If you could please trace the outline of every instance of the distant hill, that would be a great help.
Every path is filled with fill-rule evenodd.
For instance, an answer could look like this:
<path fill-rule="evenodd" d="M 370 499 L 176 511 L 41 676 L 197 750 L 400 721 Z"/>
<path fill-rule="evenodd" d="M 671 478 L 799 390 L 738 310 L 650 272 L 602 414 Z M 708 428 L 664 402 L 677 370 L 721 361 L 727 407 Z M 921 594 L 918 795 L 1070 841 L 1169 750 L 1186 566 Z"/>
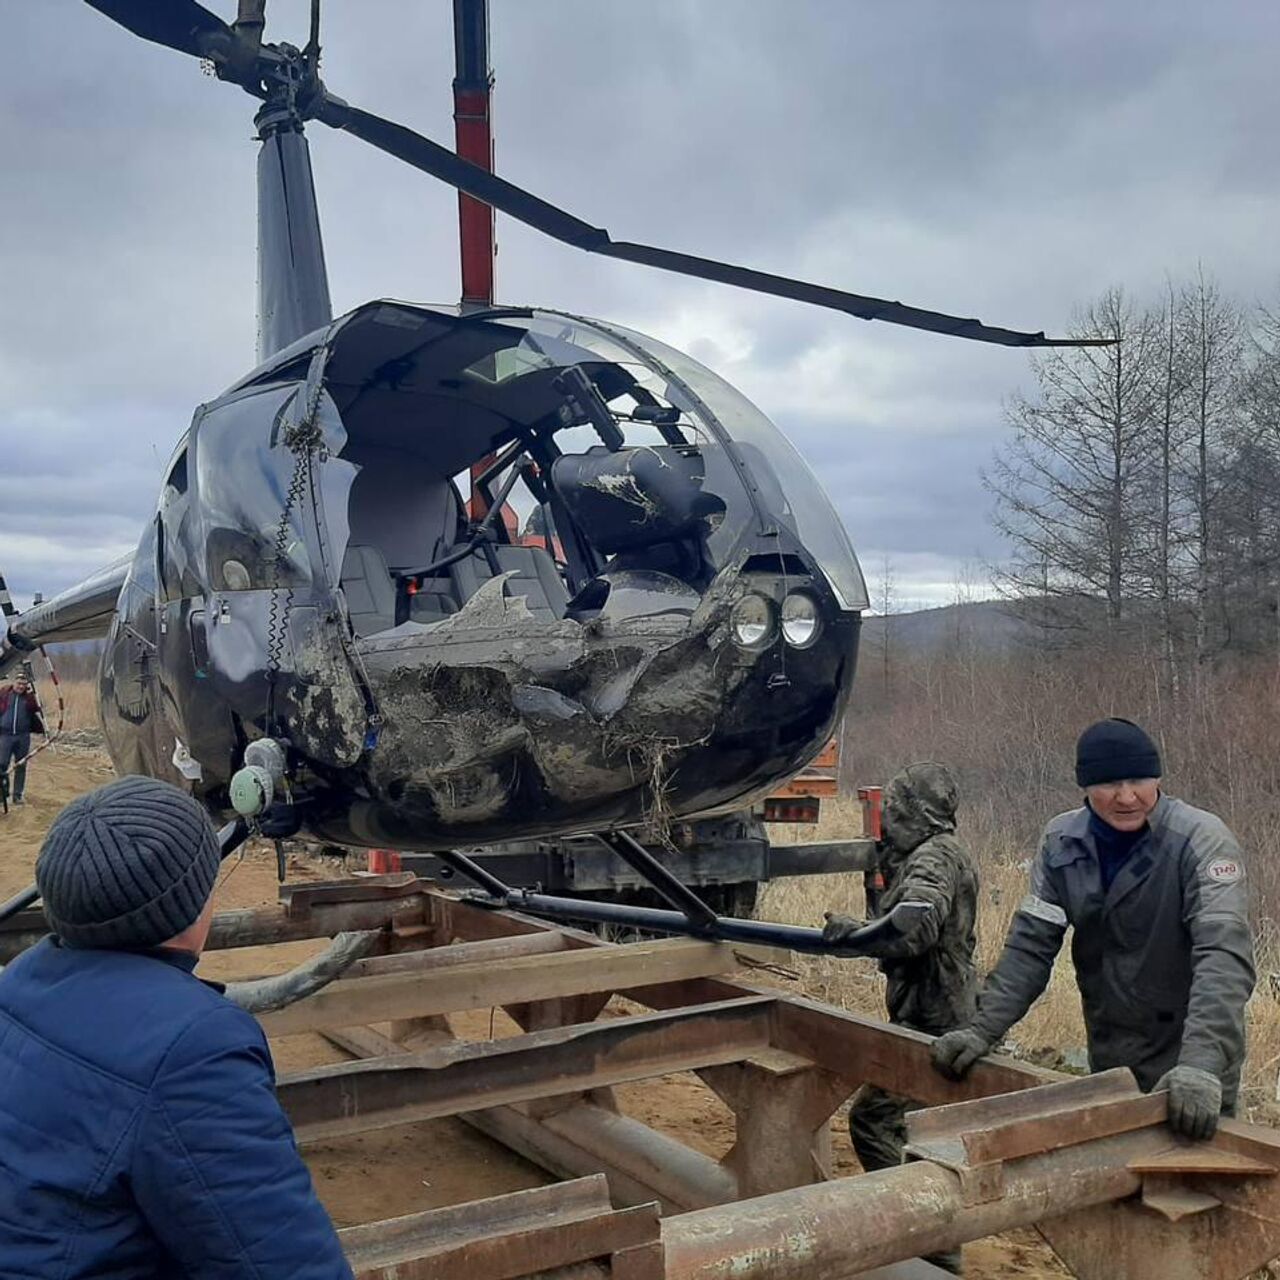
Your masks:
<path fill-rule="evenodd" d="M 1021 607 L 1004 601 L 980 601 L 894 614 L 888 617 L 868 616 L 863 619 L 862 639 L 863 645 L 879 647 L 888 625 L 891 645 L 917 652 L 933 652 L 962 645 L 985 651 L 999 651 L 1028 640 L 1035 629 L 1015 612 Z"/>

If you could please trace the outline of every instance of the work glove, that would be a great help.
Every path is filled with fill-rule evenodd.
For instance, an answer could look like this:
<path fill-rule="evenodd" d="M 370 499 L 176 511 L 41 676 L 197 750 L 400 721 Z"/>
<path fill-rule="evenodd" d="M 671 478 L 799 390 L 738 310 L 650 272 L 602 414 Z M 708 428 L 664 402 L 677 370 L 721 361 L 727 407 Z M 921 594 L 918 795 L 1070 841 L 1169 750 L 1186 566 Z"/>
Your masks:
<path fill-rule="evenodd" d="M 829 944 L 838 944 L 843 942 L 859 931 L 866 927 L 865 922 L 849 916 L 826 912 L 823 917 L 825 922 L 822 933 L 822 940 Z"/>
<path fill-rule="evenodd" d="M 978 1060 L 990 1053 L 994 1046 L 988 1038 L 974 1027 L 961 1027 L 936 1038 L 932 1048 L 932 1064 L 946 1078 L 956 1081 L 963 1079 Z"/>
<path fill-rule="evenodd" d="M 1191 1139 L 1204 1140 L 1212 1137 L 1217 1128 L 1222 1102 L 1222 1087 L 1220 1079 L 1206 1070 L 1189 1066 L 1179 1065 L 1167 1072 L 1157 1081 L 1153 1091 L 1168 1090 L 1168 1122 L 1174 1132 Z"/>

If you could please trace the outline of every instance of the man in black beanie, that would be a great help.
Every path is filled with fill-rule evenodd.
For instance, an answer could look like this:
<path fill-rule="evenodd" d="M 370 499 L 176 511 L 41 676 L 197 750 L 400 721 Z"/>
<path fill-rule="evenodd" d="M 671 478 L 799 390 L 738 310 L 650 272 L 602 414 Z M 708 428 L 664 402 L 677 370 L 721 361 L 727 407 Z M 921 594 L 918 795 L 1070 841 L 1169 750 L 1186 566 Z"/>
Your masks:
<path fill-rule="evenodd" d="M 351 1280 L 336 1234 L 315 1193 L 275 1095 L 272 1059 L 259 1024 L 192 973 L 209 932 L 220 848 L 207 814 L 193 799 L 166 783 L 129 776 L 79 798 L 63 809 L 51 827 L 37 861 L 36 879 L 52 934 L 0 972 L 0 1272 L 33 1280 L 144 1276 L 158 1280 L 228 1280 L 249 1276 L 313 1280 Z"/>
<path fill-rule="evenodd" d="M 957 1079 L 997 1045 L 1045 989 L 1068 925 L 1073 926 L 1072 957 L 1082 998 L 1091 1070 L 1130 1067 L 1142 1088 L 1169 1091 L 1169 1124 L 1185 1137 L 1208 1138 L 1215 1131 L 1220 1113 L 1234 1114 L 1244 1053 L 1244 1009 L 1255 982 L 1243 858 L 1233 834 L 1217 816 L 1160 793 L 1161 759 L 1155 743 L 1140 727 L 1125 719 L 1107 719 L 1087 728 L 1077 743 L 1076 778 L 1085 793 L 1085 804 L 1050 821 L 1031 871 L 1031 890 L 1013 916 L 1002 955 L 979 996 L 979 1011 L 969 1025 L 936 1040 L 933 1062 L 945 1074 Z"/>

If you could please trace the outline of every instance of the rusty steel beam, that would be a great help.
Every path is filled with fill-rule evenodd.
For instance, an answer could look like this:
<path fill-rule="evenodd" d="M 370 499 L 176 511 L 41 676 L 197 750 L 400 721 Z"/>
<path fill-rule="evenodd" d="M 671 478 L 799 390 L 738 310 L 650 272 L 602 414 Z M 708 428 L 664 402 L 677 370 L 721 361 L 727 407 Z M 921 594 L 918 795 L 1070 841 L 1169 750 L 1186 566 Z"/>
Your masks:
<path fill-rule="evenodd" d="M 836 1075 L 862 1083 L 868 1083 L 931 1106 L 964 1101 L 1061 1082 L 1070 1078 L 995 1055 L 979 1061 L 963 1082 L 948 1081 L 931 1066 L 932 1036 L 876 1021 L 799 997 L 782 997 L 774 1003 L 773 1046 L 806 1059 Z"/>
<path fill-rule="evenodd" d="M 573 1102 L 563 1109 L 540 1117 L 521 1107 L 499 1107 L 461 1114 L 460 1119 L 537 1165 L 560 1177 L 578 1177 L 603 1171 L 616 1204 L 634 1205 L 657 1201 L 666 1215 L 738 1200 L 739 1192 L 735 1175 L 716 1161 L 630 1117 L 584 1102 Z"/>
<path fill-rule="evenodd" d="M 630 1117 L 588 1101 L 568 1101 L 560 1108 L 547 1114 L 531 1115 L 526 1107 L 502 1106 L 459 1114 L 459 1119 L 560 1178 L 577 1178 L 603 1172 L 608 1178 L 611 1195 L 616 1204 L 635 1205 L 658 1201 L 665 1215 L 730 1202 L 741 1197 L 735 1174 L 724 1165 Z M 408 1052 L 404 1047 L 369 1027 L 327 1031 L 326 1038 L 355 1057 L 382 1057 Z"/>
<path fill-rule="evenodd" d="M 658 1230 L 656 1205 L 614 1211 L 603 1176 L 597 1176 L 570 1183 L 532 1189 L 340 1231 L 339 1236 L 357 1280 L 443 1280 L 464 1275 L 470 1280 L 508 1280 L 586 1262 L 657 1243 Z"/>
<path fill-rule="evenodd" d="M 478 1100 L 492 1106 L 552 1097 L 746 1058 L 768 1045 L 770 999 L 759 996 L 714 1005 L 553 1029 L 483 1044 L 462 1044 L 394 1057 L 323 1067 L 281 1079 L 277 1092 L 301 1142 L 475 1110 Z"/>
<path fill-rule="evenodd" d="M 667 1280 L 844 1280 L 877 1267 L 954 1248 L 960 1244 L 1046 1218 L 1133 1195 L 1142 1179 L 1127 1168 L 1128 1161 L 1168 1147 L 1168 1131 L 1161 1127 L 1120 1135 L 1030 1158 L 1006 1167 L 1002 1195 L 989 1201 L 968 1204 L 958 1175 L 928 1160 L 665 1219 L 663 1229 Z"/>

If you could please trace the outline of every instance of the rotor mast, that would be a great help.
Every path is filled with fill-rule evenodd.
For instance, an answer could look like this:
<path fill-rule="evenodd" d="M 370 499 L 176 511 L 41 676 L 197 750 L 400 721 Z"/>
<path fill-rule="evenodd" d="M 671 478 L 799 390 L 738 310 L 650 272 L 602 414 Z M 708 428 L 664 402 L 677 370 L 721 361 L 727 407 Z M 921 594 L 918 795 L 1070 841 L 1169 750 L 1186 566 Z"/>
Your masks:
<path fill-rule="evenodd" d="M 317 93 L 319 56 L 318 5 L 313 1 L 310 40 L 303 51 L 288 45 L 272 47 L 270 60 L 260 52 L 262 0 L 241 0 L 237 32 L 250 46 L 261 67 L 265 102 L 254 118 L 261 144 L 258 160 L 258 358 L 260 363 L 307 333 L 328 324 L 333 317 L 311 161 L 303 124 L 312 97 Z"/>
<path fill-rule="evenodd" d="M 493 171 L 493 144 L 491 126 L 491 100 L 494 80 L 490 64 L 489 43 L 488 0 L 453 0 L 456 75 L 453 84 L 456 153 L 488 173 Z M 461 301 L 464 309 L 492 307 L 494 300 L 494 261 L 496 252 L 493 207 L 459 191 L 459 211 L 461 272 Z"/>

